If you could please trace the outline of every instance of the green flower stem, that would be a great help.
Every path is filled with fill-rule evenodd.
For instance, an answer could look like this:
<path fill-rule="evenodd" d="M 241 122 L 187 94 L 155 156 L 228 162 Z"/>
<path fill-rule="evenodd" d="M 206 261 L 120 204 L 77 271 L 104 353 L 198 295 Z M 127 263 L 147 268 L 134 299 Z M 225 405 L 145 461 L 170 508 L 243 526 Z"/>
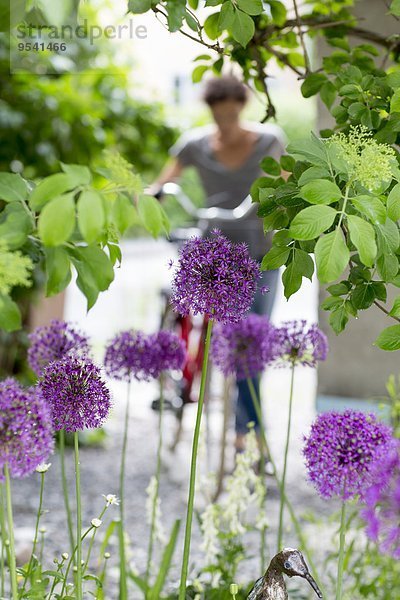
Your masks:
<path fill-rule="evenodd" d="M 6 531 L 5 516 L 4 505 L 5 507 L 4 492 L 4 484 L 0 483 L 0 519 L 1 541 L 0 569 L 0 597 L 5 597 L 5 558 L 7 533 Z"/>
<path fill-rule="evenodd" d="M 314 578 L 325 597 L 323 586 L 320 580 L 319 580 L 312 555 L 309 549 L 298 519 L 290 502 L 285 494 L 283 494 L 285 503 L 288 510 L 302 550 L 306 558 L 310 568 L 313 573 Z M 269 447 L 264 429 L 260 426 L 260 431 L 261 439 L 264 445 L 265 452 L 266 452 L 272 465 L 275 479 L 279 488 L 281 489 L 281 484 L 275 462 L 271 453 Z M 259 400 L 252 380 L 248 377 L 247 381 L 253 403 L 259 422 L 262 423 L 262 415 Z"/>
<path fill-rule="evenodd" d="M 179 593 L 179 600 L 185 600 L 186 594 L 186 586 L 190 553 L 191 533 L 194 504 L 195 486 L 198 448 L 200 431 L 201 421 L 206 385 L 210 344 L 213 324 L 213 320 L 209 318 L 206 335 L 200 387 L 195 428 L 194 433 L 192 449 L 189 489 L 186 521 L 184 547 L 181 574 Z"/>
<path fill-rule="evenodd" d="M 291 369 L 291 376 L 289 400 L 289 406 L 287 430 L 285 447 L 283 472 L 281 482 L 280 504 L 278 533 L 277 544 L 277 552 L 282 551 L 283 524 L 285 501 L 286 479 L 287 474 L 288 454 L 289 450 L 292 416 L 293 394 L 294 384 L 295 362 L 292 360 Z"/>
<path fill-rule="evenodd" d="M 45 478 L 45 472 L 40 473 L 41 477 L 40 493 L 39 498 L 39 504 L 36 519 L 35 531 L 32 550 L 29 562 L 27 571 L 23 583 L 22 592 L 24 592 L 27 582 L 28 578 L 30 575 L 33 560 L 38 540 L 39 527 L 40 519 L 42 515 L 43 498 Z"/>
<path fill-rule="evenodd" d="M 84 575 L 88 567 L 89 562 L 94 543 L 98 527 L 94 527 L 93 535 L 90 539 L 88 550 L 84 566 L 83 567 L 82 574 Z M 98 518 L 101 521 L 109 505 L 107 503 L 106 505 L 101 512 Z M 82 536 L 82 540 L 84 539 Z"/>
<path fill-rule="evenodd" d="M 68 531 L 70 543 L 70 552 L 73 553 L 75 542 L 73 530 L 73 525 L 69 501 L 69 496 L 68 483 L 66 475 L 65 462 L 65 433 L 62 428 L 59 432 L 59 446 L 60 460 L 61 470 L 62 486 L 64 501 L 67 517 L 67 521 Z"/>
<path fill-rule="evenodd" d="M 266 552 L 266 527 L 262 527 L 260 534 L 260 572 L 265 572 Z M 253 381 L 249 374 L 246 379 L 249 389 L 251 384 L 256 399 L 259 410 L 256 414 L 258 418 L 260 432 L 263 431 L 265 437 L 265 427 L 259 397 L 255 389 Z M 260 459 L 260 478 L 265 485 L 266 472 L 265 474 L 266 461 L 265 459 L 268 452 L 265 448 L 265 444 L 261 438 Z M 261 381 L 259 376 L 258 381 L 258 385 L 260 390 Z M 265 496 L 262 504 L 264 505 L 266 498 Z"/>
<path fill-rule="evenodd" d="M 157 452 L 156 472 L 155 476 L 156 480 L 156 486 L 154 492 L 151 517 L 150 535 L 148 549 L 146 572 L 145 581 L 146 581 L 147 589 L 149 589 L 149 584 L 151 565 L 154 544 L 155 524 L 156 518 L 157 504 L 159 493 L 159 487 L 161 468 L 162 447 L 163 441 L 162 429 L 163 425 L 163 406 L 164 402 L 163 393 L 163 374 L 161 374 L 159 381 L 160 398 L 159 421 L 159 436 Z"/>
<path fill-rule="evenodd" d="M 53 582 L 49 593 L 46 597 L 49 600 L 53 599 L 52 598 L 52 596 L 58 582 L 59 582 L 58 578 L 54 576 L 53 578 Z M 64 558 L 62 558 L 62 561 L 58 563 L 56 572 L 60 574 L 62 577 L 62 568 L 65 561 L 64 562 Z"/>
<path fill-rule="evenodd" d="M 79 443 L 78 432 L 74 432 L 75 475 L 76 487 L 76 537 L 77 541 L 76 546 L 77 549 L 76 554 L 76 565 L 77 569 L 76 576 L 76 600 L 82 600 L 82 567 L 81 563 L 82 559 L 82 541 L 81 536 L 82 522 L 81 499 L 80 473 L 79 450 Z"/>
<path fill-rule="evenodd" d="M 339 558 L 338 563 L 337 581 L 336 596 L 336 600 L 342 600 L 342 594 L 343 580 L 345 545 L 346 523 L 346 502 L 344 499 L 342 502 L 341 514 L 340 533 Z"/>
<path fill-rule="evenodd" d="M 124 528 L 124 495 L 125 473 L 126 456 L 128 440 L 129 419 L 130 409 L 130 400 L 131 380 L 129 380 L 127 387 L 127 393 L 125 415 L 123 439 L 121 459 L 119 488 L 120 508 L 120 521 L 119 544 L 120 573 L 119 592 L 119 600 L 127 600 L 128 596 L 125 549 Z"/>
<path fill-rule="evenodd" d="M 62 598 L 66 588 L 68 576 L 78 548 L 78 543 L 74 548 L 66 568 L 63 584 L 63 586 L 61 590 L 60 597 Z M 81 544 L 83 541 L 95 527 L 91 525 L 81 537 L 80 540 Z"/>
<path fill-rule="evenodd" d="M 11 485 L 9 471 L 7 463 L 4 466 L 6 501 L 8 528 L 8 539 L 9 543 L 8 554 L 8 559 L 10 574 L 11 584 L 12 600 L 18 600 L 18 591 L 16 565 L 15 551 L 14 536 L 14 529 L 12 509 Z"/>

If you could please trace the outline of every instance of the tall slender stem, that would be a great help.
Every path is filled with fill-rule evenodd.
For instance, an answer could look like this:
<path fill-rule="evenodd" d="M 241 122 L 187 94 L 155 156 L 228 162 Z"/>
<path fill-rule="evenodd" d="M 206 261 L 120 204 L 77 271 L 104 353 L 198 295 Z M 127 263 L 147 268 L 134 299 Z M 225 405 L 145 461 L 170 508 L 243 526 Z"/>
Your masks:
<path fill-rule="evenodd" d="M 14 529 L 12 507 L 11 485 L 9 471 L 7 462 L 4 467 L 6 498 L 6 503 L 8 527 L 8 537 L 9 545 L 8 558 L 10 574 L 11 584 L 12 600 L 18 600 L 18 591 L 16 565 L 14 535 Z"/>
<path fill-rule="evenodd" d="M 69 501 L 69 494 L 68 483 L 66 475 L 65 462 L 65 433 L 62 428 L 59 432 L 59 445 L 60 461 L 61 471 L 62 487 L 65 509 L 66 509 L 68 530 L 70 545 L 70 551 L 72 554 L 75 547 L 75 542 L 73 529 L 73 525 L 70 506 Z"/>
<path fill-rule="evenodd" d="M 127 582 L 126 565 L 124 527 L 125 526 L 124 519 L 125 515 L 124 508 L 124 495 L 125 473 L 126 456 L 128 440 L 129 421 L 130 411 L 130 400 L 131 380 L 129 380 L 127 386 L 127 394 L 125 412 L 124 428 L 122 449 L 120 471 L 119 489 L 120 507 L 120 520 L 119 543 L 120 567 L 119 600 L 127 600 L 128 596 L 127 587 Z"/>
<path fill-rule="evenodd" d="M 283 495 L 285 503 L 289 513 L 303 552 L 306 558 L 310 568 L 314 575 L 314 578 L 322 592 L 324 592 L 322 584 L 317 574 L 313 558 L 308 546 L 298 519 L 292 506 L 284 491 Z M 260 431 L 261 439 L 264 445 L 265 452 L 266 452 L 272 465 L 275 479 L 279 488 L 281 489 L 281 483 L 273 456 L 270 451 L 264 428 L 260 427 Z M 249 377 L 247 380 L 252 400 L 259 422 L 262 423 L 262 415 L 260 405 L 253 382 Z"/>
<path fill-rule="evenodd" d="M 39 498 L 39 504 L 36 518 L 35 531 L 32 549 L 29 562 L 27 571 L 23 583 L 22 592 L 25 590 L 26 584 L 31 571 L 34 556 L 38 540 L 38 536 L 40 519 L 42 514 L 43 499 L 45 476 L 45 472 L 40 473 L 41 477 L 40 493 Z"/>
<path fill-rule="evenodd" d="M 80 474 L 79 449 L 79 443 L 78 432 L 74 432 L 75 473 L 76 489 L 76 516 L 77 520 L 76 525 L 76 541 L 77 539 L 76 548 L 77 548 L 76 555 L 76 565 L 77 569 L 76 576 L 76 600 L 82 600 L 82 541 L 81 537 L 82 525 L 81 497 Z"/>
<path fill-rule="evenodd" d="M 346 502 L 344 499 L 342 502 L 341 514 L 340 533 L 339 557 L 338 564 L 337 581 L 336 596 L 336 600 L 342 600 L 343 575 L 344 565 L 345 536 L 346 532 Z"/>
<path fill-rule="evenodd" d="M 0 520 L 1 542 L 0 568 L 0 597 L 5 597 L 5 561 L 6 543 L 7 535 L 5 521 L 5 513 L 4 508 L 5 504 L 4 493 L 4 484 L 0 482 Z"/>
<path fill-rule="evenodd" d="M 159 487 L 161 468 L 162 449 L 163 439 L 162 431 L 163 423 L 163 407 L 164 403 L 163 394 L 163 374 L 161 374 L 159 380 L 160 398 L 159 421 L 159 435 L 157 453 L 156 472 L 155 477 L 156 483 L 153 500 L 152 507 L 149 544 L 148 549 L 146 573 L 146 579 L 147 589 L 149 589 L 149 583 L 154 541 L 156 516 L 159 492 Z"/>
<path fill-rule="evenodd" d="M 283 472 L 281 481 L 280 500 L 279 520 L 277 544 L 277 552 L 281 551 L 283 532 L 283 522 L 285 502 L 285 492 L 287 469 L 290 439 L 292 416 L 293 394 L 294 383 L 295 363 L 296 362 L 292 361 L 291 370 L 291 378 L 290 387 L 289 404 L 288 419 L 284 458 Z"/>
<path fill-rule="evenodd" d="M 260 452 L 260 461 L 259 465 L 260 469 L 260 478 L 265 485 L 265 480 L 266 472 L 265 474 L 267 452 L 262 437 L 266 438 L 262 409 L 261 410 L 260 394 L 257 394 L 253 381 L 249 373 L 246 379 L 248 387 L 254 403 L 253 395 L 255 399 L 258 409 L 256 413 L 259 425 L 259 431 L 258 436 L 261 437 Z M 260 572 L 264 572 L 266 559 L 265 555 L 266 547 L 265 539 L 266 527 L 262 527 L 260 533 Z M 258 389 L 260 389 L 261 382 L 259 376 L 258 381 Z M 264 498 L 263 504 L 264 506 L 265 496 Z M 263 435 L 260 433 L 263 432 Z"/>
<path fill-rule="evenodd" d="M 206 384 L 210 344 L 213 324 L 213 320 L 210 319 L 207 326 L 201 378 L 196 420 L 192 448 L 189 488 L 184 545 L 179 594 L 179 600 L 185 600 L 186 594 L 186 585 L 188 570 L 190 552 L 191 534 L 193 515 L 196 476 L 197 458 L 201 421 Z"/>

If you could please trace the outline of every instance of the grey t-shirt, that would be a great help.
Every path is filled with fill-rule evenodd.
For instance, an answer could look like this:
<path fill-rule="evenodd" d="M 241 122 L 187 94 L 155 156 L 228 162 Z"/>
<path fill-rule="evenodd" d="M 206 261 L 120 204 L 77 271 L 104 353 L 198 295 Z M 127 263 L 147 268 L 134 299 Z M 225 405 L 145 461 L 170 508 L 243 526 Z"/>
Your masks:
<path fill-rule="evenodd" d="M 251 154 L 239 168 L 232 169 L 224 165 L 215 157 L 211 145 L 211 136 L 215 129 L 213 125 L 192 130 L 182 135 L 170 150 L 171 155 L 177 158 L 183 166 L 192 166 L 196 168 L 205 191 L 208 206 L 217 206 L 224 208 L 232 209 L 239 205 L 248 194 L 253 181 L 263 174 L 259 163 L 266 155 L 279 160 L 280 156 L 284 153 L 285 141 L 282 130 L 277 126 L 270 124 L 246 123 L 246 128 L 257 132 L 258 136 Z M 258 258 L 262 257 L 270 247 L 270 243 L 263 234 L 262 219 L 257 217 L 257 203 L 245 219 L 231 222 L 214 221 L 208 229 L 218 227 L 232 242 L 246 242 L 253 257 Z"/>

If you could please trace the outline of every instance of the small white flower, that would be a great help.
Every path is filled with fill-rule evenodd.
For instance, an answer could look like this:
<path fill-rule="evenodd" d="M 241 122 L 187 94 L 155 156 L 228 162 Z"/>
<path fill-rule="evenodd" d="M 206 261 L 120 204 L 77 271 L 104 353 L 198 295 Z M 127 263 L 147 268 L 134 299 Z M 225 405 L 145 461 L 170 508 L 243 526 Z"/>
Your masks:
<path fill-rule="evenodd" d="M 102 522 L 100 519 L 96 518 L 95 518 L 91 520 L 91 525 L 96 528 L 99 528 L 101 526 Z"/>
<path fill-rule="evenodd" d="M 104 554 L 104 558 L 107 559 L 109 559 L 111 555 L 110 554 L 109 552 L 105 552 Z"/>
<path fill-rule="evenodd" d="M 103 493 L 102 495 L 105 499 L 107 506 L 112 505 L 117 505 L 117 507 L 120 503 L 120 501 L 119 499 L 116 495 L 112 494 L 104 495 Z"/>
<path fill-rule="evenodd" d="M 36 472 L 41 473 L 46 473 L 49 469 L 51 465 L 51 463 L 40 463 L 36 468 Z"/>
<path fill-rule="evenodd" d="M 64 560 L 68 560 L 69 556 L 68 553 L 64 552 L 66 553 L 64 553 L 61 555 L 63 559 Z"/>

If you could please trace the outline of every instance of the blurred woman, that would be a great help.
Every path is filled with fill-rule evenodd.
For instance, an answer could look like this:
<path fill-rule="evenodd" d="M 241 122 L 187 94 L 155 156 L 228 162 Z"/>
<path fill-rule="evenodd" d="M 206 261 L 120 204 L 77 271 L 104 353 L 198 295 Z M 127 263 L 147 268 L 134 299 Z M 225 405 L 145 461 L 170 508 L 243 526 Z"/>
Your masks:
<path fill-rule="evenodd" d="M 210 109 L 214 123 L 208 126 L 194 129 L 184 133 L 170 150 L 172 161 L 168 163 L 150 190 L 154 195 L 166 182 L 177 181 L 185 167 L 195 167 L 205 192 L 207 206 L 216 206 L 227 209 L 232 209 L 239 205 L 249 193 L 251 185 L 262 173 L 260 162 L 264 157 L 268 156 L 278 160 L 284 152 L 284 135 L 277 125 L 241 121 L 241 115 L 248 98 L 248 91 L 245 85 L 234 76 L 223 76 L 208 80 L 205 87 L 203 99 Z M 213 221 L 208 229 L 219 228 L 228 239 L 234 242 L 246 242 L 252 257 L 260 261 L 270 246 L 270 240 L 264 236 L 262 221 L 257 215 L 257 203 L 243 221 Z M 248 430 L 247 424 L 252 421 L 258 427 L 258 422 L 246 381 L 237 381 L 238 397 L 236 408 L 236 450 L 241 451 L 244 445 L 244 437 Z M 259 285 L 268 286 L 270 292 L 264 296 L 257 292 L 252 308 L 253 312 L 270 316 L 273 306 L 278 278 L 278 270 L 263 272 L 263 280 Z M 258 390 L 258 381 L 253 382 Z"/>

